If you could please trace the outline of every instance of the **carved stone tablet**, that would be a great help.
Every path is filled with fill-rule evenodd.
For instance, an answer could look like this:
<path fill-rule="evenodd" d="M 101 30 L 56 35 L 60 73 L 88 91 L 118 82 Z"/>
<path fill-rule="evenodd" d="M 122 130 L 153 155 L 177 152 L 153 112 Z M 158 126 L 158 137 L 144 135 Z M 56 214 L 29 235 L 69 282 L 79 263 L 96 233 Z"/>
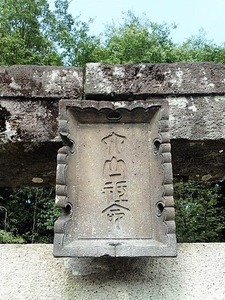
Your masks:
<path fill-rule="evenodd" d="M 56 205 L 62 208 L 63 214 L 55 223 L 54 256 L 61 256 L 155 256 L 176 256 L 176 247 L 171 156 L 168 129 L 168 109 L 165 101 L 154 102 L 149 100 L 142 101 L 123 102 L 63 100 L 60 103 L 60 133 L 65 145 L 58 151 L 57 168 Z"/>

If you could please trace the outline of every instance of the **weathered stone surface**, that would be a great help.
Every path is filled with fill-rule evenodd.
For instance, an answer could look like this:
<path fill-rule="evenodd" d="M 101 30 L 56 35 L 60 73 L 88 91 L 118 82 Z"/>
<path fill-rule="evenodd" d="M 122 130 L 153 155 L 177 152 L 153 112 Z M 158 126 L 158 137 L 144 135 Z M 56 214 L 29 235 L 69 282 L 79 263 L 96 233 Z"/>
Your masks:
<path fill-rule="evenodd" d="M 224 66 L 210 63 L 205 64 L 160 64 L 141 66 L 106 66 L 98 64 L 88 64 L 87 69 L 87 98 L 98 99 L 112 99 L 118 107 L 122 107 L 125 100 L 134 98 L 159 100 L 165 98 L 169 102 L 170 118 L 170 133 L 172 140 L 173 168 L 175 176 L 203 179 L 221 179 L 225 177 L 225 147 L 224 143 L 225 137 L 225 99 Z M 82 95 L 82 69 L 76 68 L 26 66 L 0 67 L 0 136 L 1 186 L 10 185 L 30 185 L 30 178 L 37 177 L 34 173 L 39 173 L 38 165 L 31 158 L 31 150 L 29 160 L 25 148 L 35 149 L 32 145 L 40 143 L 45 146 L 42 154 L 38 156 L 39 163 L 45 166 L 49 173 L 47 182 L 54 184 L 56 157 L 51 152 L 52 147 L 56 149 L 59 141 L 58 128 L 58 100 L 64 98 L 73 99 Z M 164 72 L 164 80 L 160 79 L 160 72 Z M 43 156 L 48 153 L 48 160 Z M 13 174 L 21 174 L 16 178 Z M 37 155 L 34 150 L 34 158 Z M 181 84 L 178 79 L 182 78 Z M 21 167 L 22 164 L 28 168 Z"/>
<path fill-rule="evenodd" d="M 166 97 L 169 103 L 170 119 L 169 117 L 170 125 L 170 131 L 171 139 L 187 139 L 197 141 L 225 139 L 225 96 L 203 96 L 170 97 Z"/>
<path fill-rule="evenodd" d="M 13 98 L 15 99 L 0 99 L 0 143 L 23 142 L 46 142 L 55 141 L 59 139 L 57 131 L 58 131 L 58 100 L 53 99 L 39 100 L 20 100 Z"/>
<path fill-rule="evenodd" d="M 82 96 L 83 88 L 83 76 L 81 68 L 73 67 L 66 67 L 32 66 L 14 65 L 16 66 L 4 67 L 0 67 L 0 97 L 8 97 L 37 98 L 79 98 Z"/>
<path fill-rule="evenodd" d="M 56 205 L 64 211 L 55 224 L 54 252 L 55 256 L 87 257 L 91 256 L 96 257 L 104 256 L 121 257 L 150 256 L 176 256 L 175 220 L 173 198 L 171 151 L 168 128 L 168 103 L 151 101 L 123 102 L 122 106 L 118 102 L 100 101 L 85 101 L 61 100 L 60 105 L 59 131 L 66 145 L 59 150 L 57 160 L 56 195 Z"/>
<path fill-rule="evenodd" d="M 225 139 L 215 140 L 197 141 L 193 141 L 181 139 L 182 140 L 172 140 L 171 143 L 172 149 L 173 169 L 173 173 L 175 178 L 180 178 L 196 180 L 201 181 L 212 181 L 225 180 Z"/>
<path fill-rule="evenodd" d="M 9 100 L 4 99 L 0 100 L 0 143 L 15 142 L 37 142 L 58 141 L 58 100 L 54 99 L 36 100 L 19 100 L 14 98 Z M 197 96 L 173 97 L 169 96 L 165 98 L 169 101 L 170 118 L 170 134 L 172 139 L 209 140 L 225 139 L 225 96 Z M 117 101 L 118 107 L 123 106 L 123 102 Z"/>
<path fill-rule="evenodd" d="M 204 244 L 199 243 L 195 244 L 178 244 L 178 256 L 174 258 L 118 258 L 72 259 L 52 258 L 52 245 L 0 245 L 0 276 L 1 280 L 0 291 L 1 299 L 8 300 L 70 300 L 74 299 L 85 300 L 145 300 L 149 299 L 160 300 L 170 299 L 177 300 L 197 300 L 201 299 L 210 300 L 220 300 L 225 299 L 225 243 L 210 243 Z"/>
<path fill-rule="evenodd" d="M 86 69 L 86 96 L 89 100 L 94 96 L 99 99 L 106 99 L 106 97 L 110 99 L 143 99 L 151 95 L 185 95 L 187 94 L 192 95 L 201 94 L 199 95 L 224 94 L 225 92 L 225 66 L 220 64 L 208 63 L 177 63 L 169 64 L 165 63 L 159 64 L 120 65 L 106 65 L 98 63 L 88 63 Z"/>

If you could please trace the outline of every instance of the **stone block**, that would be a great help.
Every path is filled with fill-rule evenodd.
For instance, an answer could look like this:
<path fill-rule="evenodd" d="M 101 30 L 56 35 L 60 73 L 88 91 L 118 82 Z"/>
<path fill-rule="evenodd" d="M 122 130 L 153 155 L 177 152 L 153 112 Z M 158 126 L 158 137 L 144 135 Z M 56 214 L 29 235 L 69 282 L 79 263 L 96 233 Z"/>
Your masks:
<path fill-rule="evenodd" d="M 58 99 L 32 100 L 19 100 L 15 98 L 8 99 L 4 98 L 5 99 L 0 99 L 0 144 L 12 143 L 21 142 L 25 143 L 29 142 L 34 143 L 59 141 L 58 132 Z"/>
<path fill-rule="evenodd" d="M 6 97 L 13 98 L 11 97 L 32 98 L 55 98 L 59 99 L 64 98 L 79 98 L 82 96 L 83 88 L 83 78 L 82 69 L 75 67 L 40 66 L 18 65 L 7 67 L 0 67 L 0 97 Z"/>
<path fill-rule="evenodd" d="M 128 100 L 133 99 L 145 99 L 152 95 L 157 96 L 164 95 L 210 95 L 215 94 L 219 95 L 225 93 L 225 66 L 221 64 L 207 63 L 173 63 L 126 65 L 107 65 L 99 63 L 88 63 L 86 69 L 86 86 L 85 90 L 87 99 L 93 99 L 93 95 L 97 99 L 124 99 Z"/>
<path fill-rule="evenodd" d="M 213 181 L 225 178 L 225 142 L 225 102 L 224 65 L 209 63 L 178 63 L 176 64 L 164 64 L 109 66 L 98 64 L 87 64 L 86 99 L 91 98 L 98 101 L 102 99 L 110 99 L 122 108 L 125 100 L 145 99 L 160 101 L 165 98 L 169 104 L 169 129 L 172 142 L 173 166 L 174 177 Z M 84 93 L 83 84 L 83 74 L 81 68 L 66 67 L 17 66 L 10 67 L 0 67 L 0 160 L 1 165 L 0 186 L 33 185 L 31 178 L 39 177 L 44 179 L 43 184 L 54 184 L 55 179 L 56 151 L 60 147 L 58 131 L 58 107 L 59 99 L 63 98 L 70 99 L 81 98 Z M 61 131 L 66 133 L 67 123 L 61 120 L 60 125 Z M 37 162 L 44 168 L 42 173 Z M 35 185 L 42 185 L 36 181 Z M 19 174 L 15 179 L 14 174 Z"/>

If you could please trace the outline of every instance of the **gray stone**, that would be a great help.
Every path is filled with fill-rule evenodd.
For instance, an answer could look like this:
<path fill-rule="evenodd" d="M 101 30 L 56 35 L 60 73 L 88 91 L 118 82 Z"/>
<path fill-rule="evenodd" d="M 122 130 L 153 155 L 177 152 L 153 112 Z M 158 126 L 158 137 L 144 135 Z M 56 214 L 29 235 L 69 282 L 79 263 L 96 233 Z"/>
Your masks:
<path fill-rule="evenodd" d="M 86 86 L 85 90 L 87 99 L 93 99 L 93 95 L 97 99 L 106 99 L 106 97 L 110 99 L 122 99 L 126 100 L 133 99 L 144 99 L 151 95 L 157 96 L 164 95 L 200 95 L 225 94 L 225 66 L 221 64 L 207 63 L 175 63 L 169 64 L 165 63 L 159 64 L 118 65 L 106 65 L 98 63 L 88 63 L 86 69 Z"/>
<path fill-rule="evenodd" d="M 107 98 L 117 102 L 122 106 L 125 100 L 134 98 L 147 99 L 159 101 L 165 98 L 169 103 L 169 111 L 170 132 L 172 140 L 173 168 L 175 177 L 182 177 L 198 180 L 216 180 L 225 178 L 225 147 L 224 143 L 225 137 L 225 101 L 224 66 L 210 63 L 186 64 L 164 64 L 146 65 L 144 69 L 141 65 L 113 66 L 106 66 L 98 64 L 91 64 L 87 65 L 86 97 L 95 100 Z M 81 69 L 70 67 L 13 66 L 13 67 L 0 67 L 0 160 L 1 166 L 0 179 L 0 186 L 9 185 L 13 186 L 22 185 L 42 185 L 49 184 L 54 185 L 55 178 L 56 152 L 59 147 L 58 122 L 58 101 L 62 98 L 73 99 L 80 96 L 84 93 L 82 80 L 83 75 Z M 160 83 L 160 72 L 165 72 L 165 80 Z M 31 178 L 44 178 L 43 183 L 39 183 Z M 182 79 L 182 83 L 179 88 L 177 81 L 180 75 Z M 43 173 L 38 166 L 38 163 L 45 168 Z M 37 153 L 37 149 L 42 149 L 42 153 Z M 126 78 L 122 77 L 126 71 Z M 140 74 L 134 74 L 139 70 Z M 136 89 L 139 83 L 140 89 Z M 16 178 L 14 174 L 20 174 Z"/>
<path fill-rule="evenodd" d="M 58 100 L 54 99 L 37 100 L 33 101 L 29 100 L 18 100 L 14 98 L 9 100 L 4 99 L 0 100 L 0 143 L 15 142 L 40 142 L 59 141 L 58 130 Z M 225 139 L 225 118 L 223 117 L 225 113 L 225 96 L 199 96 L 171 97 L 166 97 L 169 103 L 170 117 L 170 134 L 172 139 L 186 139 L 195 141 L 200 140 L 212 140 Z M 121 105 L 124 105 L 122 100 Z"/>
<path fill-rule="evenodd" d="M 56 205 L 63 209 L 63 214 L 55 224 L 54 256 L 97 256 L 119 256 L 176 256 L 175 221 L 172 178 L 171 149 L 168 131 L 168 111 L 167 102 L 143 101 L 125 102 L 93 101 L 77 101 L 61 100 L 60 105 L 59 131 L 66 146 L 59 149 L 57 161 L 56 196 Z"/>
<path fill-rule="evenodd" d="M 52 245 L 31 244 L 27 245 L 0 245 L 0 276 L 1 280 L 0 291 L 1 299 L 8 300 L 18 299 L 25 300 L 70 300 L 74 299 L 85 300 L 145 300 L 149 299 L 160 300 L 170 299 L 177 300 L 197 300 L 201 299 L 210 300 L 220 300 L 225 299 L 225 243 L 193 243 L 187 244 L 178 244 L 178 256 L 174 258 L 112 258 L 76 259 L 52 258 Z"/>
<path fill-rule="evenodd" d="M 56 158 L 58 149 L 63 145 L 61 143 L 51 142 L 47 142 L 37 143 L 33 142 L 31 143 L 12 143 L 2 144 L 0 147 L 0 163 L 1 167 L 0 178 L 0 187 L 5 187 L 40 186 L 55 186 L 56 171 Z"/>
<path fill-rule="evenodd" d="M 171 143 L 173 163 L 173 170 L 174 178 L 189 180 L 188 179 L 199 181 L 208 181 L 215 182 L 219 180 L 225 180 L 225 142 L 223 139 L 217 140 L 195 141 L 191 141 L 183 139 L 178 140 L 172 140 Z"/>
<path fill-rule="evenodd" d="M 28 142 L 34 143 L 59 141 L 58 132 L 58 100 L 53 99 L 37 100 L 19 100 L 14 98 L 9 100 L 4 98 L 0 100 L 0 144 L 12 143 L 19 142 L 27 143 Z"/>
<path fill-rule="evenodd" d="M 225 99 L 224 95 L 218 96 L 207 96 L 201 95 L 203 96 L 167 97 L 165 98 L 169 101 L 170 129 L 171 139 L 187 139 L 191 141 L 217 140 L 221 139 L 225 139 Z"/>
<path fill-rule="evenodd" d="M 9 67 L 0 67 L 0 97 L 6 97 L 13 98 L 11 97 L 32 98 L 58 98 L 56 99 L 65 98 L 79 98 L 82 96 L 83 88 L 83 76 L 81 68 L 73 67 L 61 67 L 53 66 L 55 67 L 45 66 L 47 67 L 39 66 L 30 66 L 16 65 Z"/>

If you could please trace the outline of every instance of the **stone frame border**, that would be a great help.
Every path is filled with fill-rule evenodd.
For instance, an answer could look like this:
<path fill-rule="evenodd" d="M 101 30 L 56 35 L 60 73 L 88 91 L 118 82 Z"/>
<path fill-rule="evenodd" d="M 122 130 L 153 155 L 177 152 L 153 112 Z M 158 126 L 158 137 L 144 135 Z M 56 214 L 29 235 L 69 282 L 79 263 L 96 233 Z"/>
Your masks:
<path fill-rule="evenodd" d="M 163 182 L 163 187 L 162 200 L 159 201 L 163 216 L 163 220 L 168 238 L 168 243 L 165 248 L 160 250 L 158 255 L 148 255 L 145 250 L 143 256 L 176 256 L 175 216 L 173 193 L 173 181 L 171 157 L 171 149 L 169 131 L 169 122 L 168 103 L 164 100 L 157 101 L 149 99 L 148 100 L 126 101 L 117 101 L 113 102 L 107 101 L 85 100 L 60 100 L 59 107 L 59 133 L 63 141 L 65 146 L 59 149 L 57 157 L 56 191 L 56 206 L 63 209 L 63 213 L 55 223 L 54 254 L 55 257 L 66 256 L 82 256 L 81 254 L 77 255 L 72 254 L 63 247 L 66 223 L 70 221 L 72 216 L 72 206 L 67 199 L 67 184 L 66 180 L 67 164 L 67 160 L 74 142 L 70 140 L 69 123 L 67 116 L 67 109 L 77 108 L 82 110 L 89 109 L 94 109 L 100 111 L 103 109 L 109 109 L 113 111 L 127 110 L 130 111 L 139 108 L 146 110 L 153 107 L 158 107 L 163 108 L 161 111 L 158 139 L 154 141 L 154 146 L 158 148 L 158 154 L 161 158 L 161 163 L 163 170 L 164 177 Z M 86 256 L 99 256 L 97 255 L 83 255 Z M 134 257 L 139 255 L 130 255 Z"/>

